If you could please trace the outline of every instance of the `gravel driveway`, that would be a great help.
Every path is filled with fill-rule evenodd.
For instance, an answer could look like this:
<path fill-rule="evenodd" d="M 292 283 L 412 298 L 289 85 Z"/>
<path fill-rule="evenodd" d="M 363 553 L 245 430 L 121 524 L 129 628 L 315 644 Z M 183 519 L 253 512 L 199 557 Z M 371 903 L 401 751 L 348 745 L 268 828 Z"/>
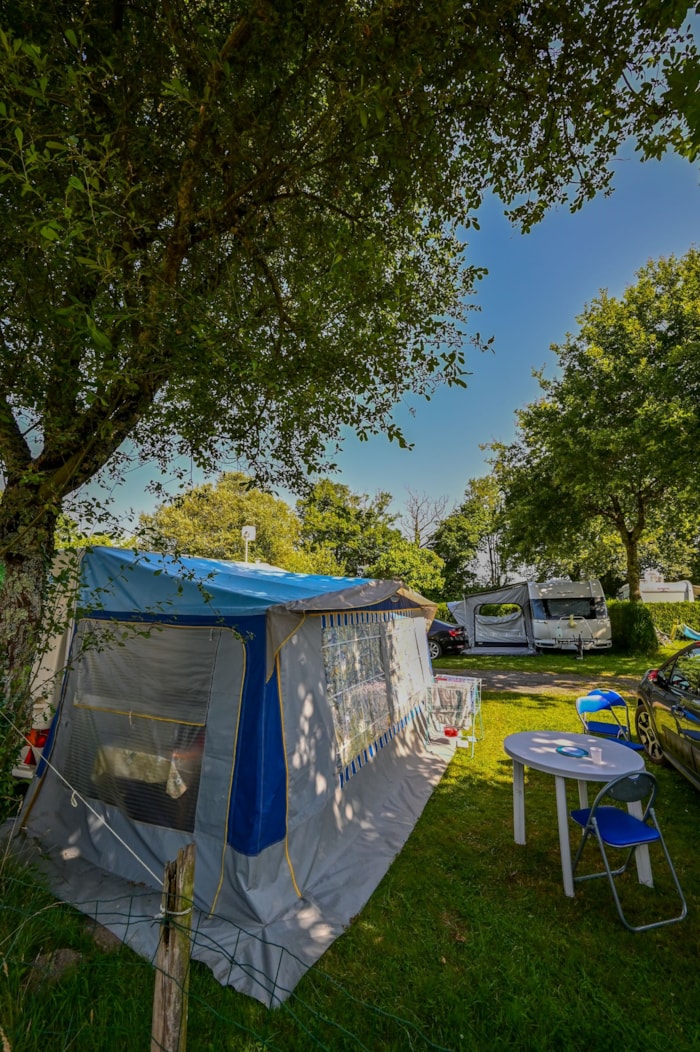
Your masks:
<path fill-rule="evenodd" d="M 634 697 L 638 680 L 630 677 L 622 677 L 618 678 L 606 677 L 596 680 L 594 673 L 586 674 L 584 665 L 581 675 L 538 672 L 519 672 L 494 670 L 470 671 L 463 674 L 480 678 L 482 682 L 482 690 L 507 691 L 522 693 L 547 693 L 556 694 L 569 693 L 574 697 L 585 695 L 593 687 L 598 686 L 616 690 L 623 695 Z"/>

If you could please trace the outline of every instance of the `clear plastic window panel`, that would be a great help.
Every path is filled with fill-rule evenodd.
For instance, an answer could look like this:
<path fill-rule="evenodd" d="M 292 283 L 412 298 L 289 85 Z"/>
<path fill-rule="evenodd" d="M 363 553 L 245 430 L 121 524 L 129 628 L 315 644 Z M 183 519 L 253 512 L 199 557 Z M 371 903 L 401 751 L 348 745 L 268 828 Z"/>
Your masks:
<path fill-rule="evenodd" d="M 367 619 L 366 615 L 348 620 L 345 614 L 336 621 L 331 615 L 323 633 L 323 649 L 328 698 L 333 712 L 337 746 L 337 764 L 341 770 L 371 745 L 376 744 L 382 735 L 394 729 L 413 707 L 426 701 L 432 681 L 432 671 L 422 662 L 417 640 L 420 633 L 425 644 L 425 623 L 423 619 L 388 615 Z"/>
<path fill-rule="evenodd" d="M 382 647 L 382 625 L 378 623 L 336 625 L 323 629 L 323 650 L 328 699 L 332 709 L 335 727 L 339 767 L 344 767 L 388 729 L 390 722 L 389 701 Z"/>
<path fill-rule="evenodd" d="M 425 701 L 427 689 L 432 682 L 432 669 L 424 668 L 417 640 L 417 633 L 426 634 L 425 620 L 402 617 L 385 623 L 381 626 L 384 634 L 393 693 L 393 719 L 404 715 L 414 704 Z"/>

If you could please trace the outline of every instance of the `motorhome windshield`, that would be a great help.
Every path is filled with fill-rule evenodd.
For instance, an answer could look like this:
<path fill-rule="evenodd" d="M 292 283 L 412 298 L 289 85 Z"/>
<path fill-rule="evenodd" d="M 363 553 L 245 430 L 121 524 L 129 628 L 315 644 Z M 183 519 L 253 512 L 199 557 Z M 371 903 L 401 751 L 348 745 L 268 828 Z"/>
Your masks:
<path fill-rule="evenodd" d="M 563 598 L 531 599 L 532 616 L 534 620 L 558 620 L 571 615 L 588 619 L 596 619 L 608 617 L 604 599 L 588 597 L 561 597 Z"/>

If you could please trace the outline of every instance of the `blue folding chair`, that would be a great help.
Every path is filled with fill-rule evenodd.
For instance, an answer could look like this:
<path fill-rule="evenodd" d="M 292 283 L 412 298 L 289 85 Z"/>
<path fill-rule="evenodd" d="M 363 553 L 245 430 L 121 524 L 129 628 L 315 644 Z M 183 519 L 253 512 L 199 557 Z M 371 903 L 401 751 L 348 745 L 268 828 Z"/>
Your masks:
<path fill-rule="evenodd" d="M 576 708 L 586 733 L 614 740 L 636 751 L 642 751 L 644 746 L 632 740 L 629 712 L 626 702 L 616 691 L 593 688 L 588 695 L 577 699 Z M 605 714 L 607 719 L 591 719 L 591 716 Z M 624 722 L 618 715 L 616 709 L 624 711 Z"/>
<path fill-rule="evenodd" d="M 624 926 L 633 933 L 682 921 L 687 913 L 686 901 L 655 815 L 653 807 L 658 786 L 653 774 L 645 771 L 619 777 L 606 784 L 597 795 L 591 808 L 572 810 L 571 817 L 584 830 L 573 864 L 574 880 L 578 882 L 607 876 L 618 912 Z M 623 912 L 614 878 L 625 872 L 636 847 L 655 843 L 661 845 L 681 902 L 681 912 L 677 916 L 636 926 L 629 923 Z M 576 876 L 576 871 L 587 840 L 595 835 L 604 863 L 604 871 Z M 641 820 L 618 806 L 603 804 L 606 799 L 625 804 L 643 800 L 649 796 Z M 623 865 L 614 870 L 610 867 L 606 846 L 627 851 L 627 856 Z"/>

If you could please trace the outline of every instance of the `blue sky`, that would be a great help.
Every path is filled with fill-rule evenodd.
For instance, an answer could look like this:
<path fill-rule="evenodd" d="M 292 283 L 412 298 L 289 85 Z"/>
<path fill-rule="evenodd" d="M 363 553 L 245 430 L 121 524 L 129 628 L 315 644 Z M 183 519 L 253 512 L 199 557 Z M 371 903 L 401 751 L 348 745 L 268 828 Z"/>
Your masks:
<path fill-rule="evenodd" d="M 371 494 L 381 489 L 390 491 L 400 507 L 409 490 L 459 502 L 469 479 L 489 472 L 480 444 L 497 440 L 510 441 L 514 436 L 514 411 L 538 397 L 539 388 L 531 370 L 544 366 L 552 376 L 556 359 L 549 348 L 576 329 L 576 318 L 602 287 L 617 296 L 635 281 L 635 274 L 649 259 L 684 254 L 692 246 L 700 247 L 700 171 L 675 155 L 641 164 L 631 147 L 616 160 L 613 196 L 596 199 L 574 215 L 563 209 L 549 214 L 539 226 L 525 236 L 510 226 L 497 202 L 491 202 L 481 211 L 480 231 L 469 231 L 468 261 L 488 267 L 489 273 L 479 284 L 477 300 L 481 311 L 470 322 L 476 332 L 495 337 L 494 354 L 474 352 L 469 356 L 471 375 L 466 390 L 443 390 L 429 403 L 417 401 L 401 408 L 397 416 L 414 447 L 411 452 L 395 449 L 379 438 L 364 444 L 350 438 L 339 460 L 342 481 L 356 491 Z"/>
<path fill-rule="evenodd" d="M 414 448 L 407 452 L 379 437 L 363 444 L 350 435 L 338 460 L 340 471 L 336 478 L 354 491 L 371 495 L 382 489 L 393 494 L 395 510 L 400 510 L 409 491 L 458 503 L 469 479 L 489 472 L 480 444 L 514 438 L 514 411 L 536 398 L 539 390 L 531 369 L 545 366 L 551 375 L 555 360 L 549 345 L 562 342 L 567 331 L 575 331 L 577 315 L 602 287 L 617 296 L 635 280 L 636 271 L 652 258 L 684 254 L 691 246 L 700 247 L 700 172 L 675 154 L 641 164 L 631 145 L 615 162 L 614 193 L 610 198 L 598 198 L 573 215 L 564 209 L 551 213 L 530 233 L 524 236 L 510 226 L 497 202 L 489 202 L 480 212 L 481 231 L 469 231 L 468 261 L 488 268 L 489 274 L 480 282 L 476 299 L 481 311 L 472 315 L 470 325 L 484 336 L 495 336 L 494 353 L 469 352 L 470 377 L 467 390 L 440 390 L 429 403 L 417 399 L 398 408 L 397 417 Z M 150 472 L 145 468 L 129 473 L 127 483 L 114 492 L 117 507 L 124 512 L 124 527 L 133 513 L 153 510 L 154 500 L 145 490 Z"/>

